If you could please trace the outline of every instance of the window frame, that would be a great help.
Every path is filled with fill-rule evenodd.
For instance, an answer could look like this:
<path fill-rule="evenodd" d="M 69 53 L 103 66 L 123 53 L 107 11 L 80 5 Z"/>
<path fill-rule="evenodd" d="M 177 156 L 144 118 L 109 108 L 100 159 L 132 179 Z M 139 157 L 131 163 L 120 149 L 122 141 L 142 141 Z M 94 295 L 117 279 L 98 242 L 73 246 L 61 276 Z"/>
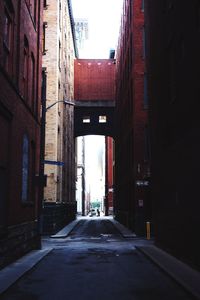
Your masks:
<path fill-rule="evenodd" d="M 11 4 L 4 2 L 4 11 L 3 30 L 3 66 L 5 70 L 8 74 L 12 76 L 13 74 L 13 58 L 14 38 L 14 17 L 15 19 L 14 11 L 11 5 Z M 6 21 L 7 19 L 7 23 Z M 6 29 L 7 27 L 7 31 Z"/>
<path fill-rule="evenodd" d="M 27 38 L 25 34 L 24 37 L 24 46 L 23 53 L 24 57 L 23 62 L 24 60 L 23 71 L 23 94 L 24 100 L 28 101 L 28 87 L 29 71 L 29 43 Z"/>
<path fill-rule="evenodd" d="M 30 95 L 29 95 L 31 107 L 34 112 L 35 106 L 35 69 L 36 71 L 35 62 L 35 58 L 33 52 L 31 52 L 30 59 L 30 75 L 31 77 L 29 81 L 30 81 Z"/>
<path fill-rule="evenodd" d="M 48 26 L 48 23 L 47 22 L 43 22 L 43 26 L 42 39 L 42 54 L 45 55 L 47 51 L 46 46 L 46 30 Z"/>
<path fill-rule="evenodd" d="M 91 117 L 89 116 L 83 116 L 82 119 L 82 123 L 85 124 L 90 124 L 91 122 Z"/>

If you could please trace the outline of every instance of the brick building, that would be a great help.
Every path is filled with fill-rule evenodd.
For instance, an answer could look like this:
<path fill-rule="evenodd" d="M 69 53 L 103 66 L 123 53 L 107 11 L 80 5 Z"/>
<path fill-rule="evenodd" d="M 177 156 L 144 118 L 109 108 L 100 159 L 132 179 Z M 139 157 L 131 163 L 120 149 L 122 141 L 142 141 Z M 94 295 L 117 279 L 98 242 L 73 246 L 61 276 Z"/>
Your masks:
<path fill-rule="evenodd" d="M 38 204 L 39 186 L 36 184 L 39 172 L 40 113 L 41 89 L 41 55 L 42 1 L 20 0 L 18 1 L 8 0 L 0 2 L 0 115 L 0 134 L 1 138 L 0 153 L 0 261 L 0 267 L 1 267 L 30 250 L 39 247 L 40 241 L 38 230 Z"/>
<path fill-rule="evenodd" d="M 147 56 L 148 66 L 149 90 L 150 120 L 152 152 L 152 190 L 154 202 L 156 243 L 173 254 L 196 267 L 200 268 L 199 246 L 198 239 L 200 223 L 199 212 L 200 208 L 199 176 L 200 128 L 199 108 L 200 102 L 199 74 L 200 66 L 199 56 L 200 48 L 200 1 L 192 0 L 188 6 L 188 1 L 179 1 L 147 0 L 146 5 L 146 10 L 148 50 Z"/>
<path fill-rule="evenodd" d="M 46 1 L 44 8 L 43 41 L 43 68 L 45 69 L 47 77 L 46 92 L 46 114 L 45 159 L 45 166 L 44 171 L 47 176 L 47 184 L 44 190 L 44 232 L 54 232 L 75 217 L 75 159 L 73 122 L 74 116 L 74 107 L 73 103 L 74 95 L 74 59 L 77 55 L 76 43 L 74 32 L 74 24 L 72 12 L 71 1 L 60 0 L 58 1 Z"/>
<path fill-rule="evenodd" d="M 108 215 L 112 215 L 113 213 L 113 204 L 114 206 L 113 199 L 114 191 L 113 187 L 114 179 L 114 141 L 112 137 L 106 136 L 105 139 L 105 214 Z"/>
<path fill-rule="evenodd" d="M 78 18 L 80 19 L 75 19 L 75 30 L 76 38 L 78 46 L 79 52 L 80 54 L 80 50 L 83 49 L 85 41 L 88 40 L 89 36 L 89 32 L 88 19 L 82 19 Z"/>
<path fill-rule="evenodd" d="M 119 42 L 116 57 L 117 70 L 116 81 L 116 133 L 115 182 L 116 191 L 115 206 L 115 213 L 116 217 L 119 221 L 132 229 L 137 233 L 143 234 L 145 229 L 145 222 L 151 220 L 151 207 L 148 188 L 149 180 L 149 159 L 148 136 L 147 108 L 148 108 L 146 88 L 145 51 L 145 33 L 143 0 L 137 0 L 133 1 L 127 0 L 124 1 Z"/>

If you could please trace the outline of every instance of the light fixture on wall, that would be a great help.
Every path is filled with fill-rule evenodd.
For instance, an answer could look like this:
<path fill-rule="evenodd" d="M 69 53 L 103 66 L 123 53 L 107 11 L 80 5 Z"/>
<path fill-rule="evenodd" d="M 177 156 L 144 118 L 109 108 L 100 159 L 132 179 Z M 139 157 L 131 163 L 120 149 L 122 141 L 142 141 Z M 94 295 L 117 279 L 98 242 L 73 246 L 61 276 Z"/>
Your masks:
<path fill-rule="evenodd" d="M 59 100 L 55 102 L 47 107 L 46 108 L 46 112 L 48 110 L 56 104 L 60 102 L 62 102 L 62 103 L 74 106 L 75 104 L 75 103 L 68 100 Z"/>

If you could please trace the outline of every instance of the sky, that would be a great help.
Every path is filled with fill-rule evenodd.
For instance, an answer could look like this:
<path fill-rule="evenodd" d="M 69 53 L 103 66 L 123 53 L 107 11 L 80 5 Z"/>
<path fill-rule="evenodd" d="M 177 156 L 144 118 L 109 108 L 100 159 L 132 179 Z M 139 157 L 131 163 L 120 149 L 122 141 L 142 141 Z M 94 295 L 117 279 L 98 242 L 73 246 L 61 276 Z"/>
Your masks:
<path fill-rule="evenodd" d="M 121 17 L 122 6 L 123 0 L 71 0 L 72 4 L 73 13 L 74 19 L 80 18 L 84 18 L 88 19 L 89 27 L 89 40 L 85 42 L 85 48 L 79 52 L 79 58 L 109 58 L 110 49 L 116 49 L 118 38 L 119 29 Z"/>

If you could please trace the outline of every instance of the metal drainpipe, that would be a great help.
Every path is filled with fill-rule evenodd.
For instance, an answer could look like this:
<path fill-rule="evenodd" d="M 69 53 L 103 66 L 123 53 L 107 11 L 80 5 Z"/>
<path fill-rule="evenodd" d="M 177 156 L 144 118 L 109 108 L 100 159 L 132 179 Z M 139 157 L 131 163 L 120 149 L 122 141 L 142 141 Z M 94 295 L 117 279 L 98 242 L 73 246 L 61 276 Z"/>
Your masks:
<path fill-rule="evenodd" d="M 42 71 L 42 87 L 41 104 L 42 108 L 41 121 L 40 141 L 40 165 L 39 184 L 39 195 L 38 214 L 39 212 L 38 226 L 39 234 L 41 235 L 43 231 L 43 207 L 44 187 L 44 168 L 45 148 L 45 136 L 46 116 L 46 81 L 47 79 L 46 70 L 45 67 Z"/>

